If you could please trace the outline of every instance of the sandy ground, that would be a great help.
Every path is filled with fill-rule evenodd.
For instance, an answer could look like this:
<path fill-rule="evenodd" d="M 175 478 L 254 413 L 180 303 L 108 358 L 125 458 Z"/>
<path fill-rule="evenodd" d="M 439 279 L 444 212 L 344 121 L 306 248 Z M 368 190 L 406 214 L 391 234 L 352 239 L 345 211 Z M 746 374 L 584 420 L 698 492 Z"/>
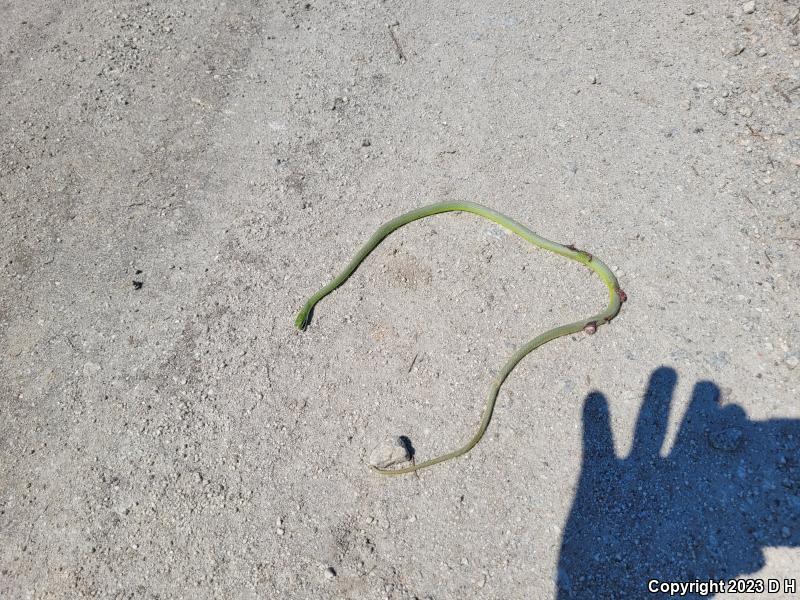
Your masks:
<path fill-rule="evenodd" d="M 800 213 L 798 207 L 800 68 L 798 0 L 739 2 L 558 1 L 486 3 L 194 1 L 106 2 L 0 0 L 0 590 L 2 598 L 293 598 L 402 599 L 647 597 L 645 579 L 796 578 L 800 552 Z M 421 460 L 452 448 L 471 435 L 492 376 L 513 350 L 535 334 L 603 307 L 604 286 L 582 267 L 538 251 L 471 214 L 442 215 L 408 226 L 383 244 L 346 285 L 319 306 L 308 332 L 295 331 L 293 317 L 307 296 L 330 280 L 380 223 L 425 203 L 465 199 L 491 206 L 553 239 L 585 248 L 613 266 L 630 299 L 617 319 L 596 335 L 562 338 L 529 356 L 505 383 L 486 439 L 466 457 L 405 478 L 379 478 L 364 465 L 371 450 L 385 439 L 407 434 Z"/>

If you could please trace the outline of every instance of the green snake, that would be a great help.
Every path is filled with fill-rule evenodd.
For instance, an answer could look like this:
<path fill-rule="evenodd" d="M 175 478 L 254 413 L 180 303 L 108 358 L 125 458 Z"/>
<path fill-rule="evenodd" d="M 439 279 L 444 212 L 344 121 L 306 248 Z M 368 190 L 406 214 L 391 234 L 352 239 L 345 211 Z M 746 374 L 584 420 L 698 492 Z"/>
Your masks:
<path fill-rule="evenodd" d="M 595 272 L 607 286 L 609 293 L 609 303 L 603 311 L 593 316 L 551 329 L 537 336 L 518 349 L 505 364 L 491 386 L 483 411 L 483 415 L 476 433 L 461 447 L 456 450 L 404 468 L 396 469 L 384 469 L 370 465 L 373 470 L 385 475 L 399 475 L 411 473 L 466 454 L 481 440 L 490 422 L 500 388 L 515 366 L 527 355 L 542 345 L 555 339 L 582 331 L 588 334 L 594 334 L 598 327 L 609 322 L 619 313 L 621 305 L 626 299 L 625 293 L 621 290 L 614 274 L 605 264 L 588 252 L 547 240 L 507 216 L 475 203 L 463 201 L 437 203 L 408 212 L 382 225 L 359 250 L 355 256 L 338 276 L 308 299 L 296 318 L 294 326 L 303 331 L 310 322 L 314 307 L 322 299 L 343 284 L 374 249 L 390 234 L 404 225 L 426 217 L 446 212 L 463 211 L 475 214 L 501 225 L 533 245 L 578 262 Z"/>

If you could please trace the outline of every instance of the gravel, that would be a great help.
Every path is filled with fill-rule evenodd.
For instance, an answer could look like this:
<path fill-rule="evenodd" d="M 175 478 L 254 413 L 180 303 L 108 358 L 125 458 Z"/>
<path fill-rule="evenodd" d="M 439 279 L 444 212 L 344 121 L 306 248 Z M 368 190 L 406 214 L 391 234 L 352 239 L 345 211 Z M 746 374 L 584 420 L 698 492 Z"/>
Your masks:
<path fill-rule="evenodd" d="M 800 261 L 797 2 L 761 0 L 748 15 L 741 4 L 671 3 L 563 1 L 347 3 L 239 0 L 60 2 L 9 0 L 0 8 L 0 598 L 241 598 L 336 599 L 638 597 L 648 572 L 680 578 L 795 577 L 800 545 L 798 447 Z M 457 448 L 474 433 L 490 383 L 513 350 L 549 327 L 596 313 L 606 301 L 603 285 L 580 266 L 539 251 L 474 215 L 448 214 L 414 223 L 386 240 L 346 283 L 319 305 L 305 333 L 292 327 L 297 309 L 341 268 L 381 223 L 429 202 L 458 199 L 480 201 L 549 238 L 585 249 L 617 269 L 629 301 L 610 325 L 549 343 L 521 362 L 504 384 L 486 438 L 466 456 L 411 476 L 381 478 L 366 465 L 373 443 L 401 432 L 413 440 L 417 461 Z M 661 365 L 676 371 L 675 390 L 647 395 L 648 378 Z M 645 436 L 635 434 L 642 404 Z M 405 458 L 394 440 L 389 458 Z"/>

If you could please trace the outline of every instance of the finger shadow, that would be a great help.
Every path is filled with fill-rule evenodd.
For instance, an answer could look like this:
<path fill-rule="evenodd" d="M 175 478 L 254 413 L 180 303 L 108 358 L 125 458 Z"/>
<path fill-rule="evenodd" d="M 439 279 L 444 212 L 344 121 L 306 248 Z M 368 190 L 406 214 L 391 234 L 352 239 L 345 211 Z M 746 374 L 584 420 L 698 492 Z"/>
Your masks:
<path fill-rule="evenodd" d="M 558 598 L 647 598 L 649 581 L 678 582 L 728 580 L 759 571 L 764 565 L 764 547 L 800 547 L 800 420 L 788 419 L 752 421 L 737 404 L 721 405 L 719 388 L 710 381 L 697 382 L 674 444 L 666 456 L 660 454 L 677 375 L 674 370 L 662 367 L 654 371 L 638 418 L 631 453 L 623 458 L 615 456 L 606 399 L 595 391 L 585 399 L 582 467 L 573 504 L 562 536 L 557 579 Z M 683 597 L 705 598 L 701 587 Z"/>

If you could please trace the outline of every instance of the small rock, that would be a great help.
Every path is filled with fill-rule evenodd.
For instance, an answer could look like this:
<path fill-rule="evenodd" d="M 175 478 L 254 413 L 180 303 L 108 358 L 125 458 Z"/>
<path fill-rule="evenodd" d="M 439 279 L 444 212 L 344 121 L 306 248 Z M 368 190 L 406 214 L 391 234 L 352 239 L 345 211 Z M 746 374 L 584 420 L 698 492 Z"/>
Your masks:
<path fill-rule="evenodd" d="M 788 357 L 787 357 L 785 361 L 787 365 L 790 369 L 795 369 L 799 364 L 800 366 L 800 358 L 796 355 L 792 355 Z"/>
<path fill-rule="evenodd" d="M 757 56 L 762 57 L 766 56 L 767 54 L 767 50 L 763 47 L 759 47 L 756 51 Z"/>
<path fill-rule="evenodd" d="M 589 82 L 592 84 L 596 84 L 598 83 L 598 79 L 596 75 L 591 75 L 589 79 Z"/>
<path fill-rule="evenodd" d="M 89 376 L 93 376 L 98 373 L 102 369 L 100 364 L 89 361 L 84 364 L 83 369 L 84 375 Z"/>
<path fill-rule="evenodd" d="M 336 571 L 333 567 L 329 566 L 330 567 L 327 567 L 324 574 L 326 579 L 333 579 L 337 576 L 337 572 Z"/>
<path fill-rule="evenodd" d="M 705 358 L 706 362 L 715 370 L 720 370 L 728 365 L 730 361 L 730 357 L 728 353 L 724 351 L 720 351 L 713 354 Z"/>
<path fill-rule="evenodd" d="M 726 102 L 724 98 L 718 97 L 712 101 L 712 107 L 714 111 L 722 115 L 726 115 L 728 111 Z"/>
<path fill-rule="evenodd" d="M 741 429 L 735 427 L 731 427 L 709 434 L 709 442 L 714 449 L 730 452 L 737 450 L 741 445 L 743 440 L 743 433 Z"/>
<path fill-rule="evenodd" d="M 746 105 L 741 105 L 737 110 L 737 112 L 741 115 L 745 117 L 749 117 L 752 116 L 753 112 L 752 108 Z"/>
<path fill-rule="evenodd" d="M 362 147 L 367 147 L 371 146 L 371 141 L 368 139 L 364 139 L 361 143 Z"/>
<path fill-rule="evenodd" d="M 750 14 L 754 13 L 756 9 L 756 5 L 754 0 L 751 0 L 742 5 L 742 11 L 746 14 Z"/>
<path fill-rule="evenodd" d="M 726 49 L 726 54 L 731 57 L 737 56 L 741 54 L 746 49 L 746 45 L 739 41 L 730 43 Z"/>
<path fill-rule="evenodd" d="M 409 461 L 411 457 L 407 444 L 399 436 L 393 440 L 380 445 L 372 451 L 369 460 L 369 464 L 377 468 L 384 469 L 402 463 Z"/>
<path fill-rule="evenodd" d="M 691 16 L 695 14 L 695 11 L 693 7 L 689 6 L 684 9 L 684 14 L 688 16 Z"/>

